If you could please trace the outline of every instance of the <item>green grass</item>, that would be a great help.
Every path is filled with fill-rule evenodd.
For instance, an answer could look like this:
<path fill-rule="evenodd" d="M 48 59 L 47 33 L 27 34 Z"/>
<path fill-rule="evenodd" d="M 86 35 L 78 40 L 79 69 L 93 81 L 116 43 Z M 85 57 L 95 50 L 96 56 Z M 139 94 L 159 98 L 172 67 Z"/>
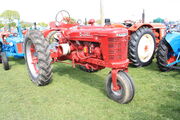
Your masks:
<path fill-rule="evenodd" d="M 135 97 L 131 103 L 123 105 L 115 102 L 111 100 L 106 96 L 106 92 L 104 90 L 104 80 L 108 73 L 110 69 L 105 69 L 95 73 L 86 73 L 75 68 L 74 70 L 71 66 L 63 64 L 54 64 L 53 75 L 53 81 L 49 85 L 42 87 L 38 87 L 30 81 L 24 64 L 24 60 L 10 60 L 11 70 L 5 72 L 2 68 L 2 65 L 0 65 L 0 120 L 176 120 L 180 119 L 180 71 L 163 72 L 159 72 L 155 62 L 152 63 L 151 66 L 141 68 L 137 68 L 129 67 L 129 73 L 134 80 L 136 89 Z"/>

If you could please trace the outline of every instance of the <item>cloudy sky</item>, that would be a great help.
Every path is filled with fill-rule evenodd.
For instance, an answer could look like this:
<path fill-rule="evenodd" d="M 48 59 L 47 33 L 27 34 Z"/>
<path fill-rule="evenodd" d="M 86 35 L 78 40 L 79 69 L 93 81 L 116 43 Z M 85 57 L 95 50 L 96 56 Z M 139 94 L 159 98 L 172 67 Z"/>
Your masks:
<path fill-rule="evenodd" d="M 100 0 L 1 0 L 1 2 L 0 13 L 1 13 L 5 10 L 15 10 L 19 12 L 21 16 L 21 20 L 27 21 L 30 22 L 42 22 L 40 21 L 48 22 L 54 20 L 55 16 L 58 11 L 63 9 L 69 11 L 69 12 L 72 18 L 85 20 L 85 18 L 90 19 L 90 18 L 99 19 L 100 17 Z M 146 15 L 146 21 L 150 21 L 155 18 L 160 17 L 165 18 L 171 20 L 180 20 L 180 1 L 178 0 L 102 0 L 104 4 L 103 3 L 104 9 L 104 14 L 105 18 L 111 18 L 112 21 L 117 22 L 129 19 L 136 20 L 140 19 L 141 17 L 142 10 L 145 9 Z"/>

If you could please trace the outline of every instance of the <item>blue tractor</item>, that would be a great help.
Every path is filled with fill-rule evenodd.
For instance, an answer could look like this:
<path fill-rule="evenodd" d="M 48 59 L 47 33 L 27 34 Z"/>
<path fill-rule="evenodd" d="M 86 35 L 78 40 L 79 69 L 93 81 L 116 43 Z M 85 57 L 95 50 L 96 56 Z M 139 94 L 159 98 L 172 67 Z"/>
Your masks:
<path fill-rule="evenodd" d="M 173 28 L 168 30 L 167 34 L 166 35 L 163 39 L 159 45 L 157 52 L 157 63 L 160 70 L 161 71 L 165 71 L 163 72 L 168 71 L 174 69 L 180 70 L 180 64 L 179 66 L 180 60 L 180 25 L 177 25 Z"/>
<path fill-rule="evenodd" d="M 18 20 L 17 31 L 15 32 L 1 32 L 0 35 L 0 61 L 3 65 L 4 69 L 7 70 L 10 68 L 9 65 L 8 61 L 8 57 L 13 56 L 11 57 L 18 58 L 22 58 L 24 57 L 23 46 L 23 38 L 24 40 L 23 36 L 20 23 Z"/>

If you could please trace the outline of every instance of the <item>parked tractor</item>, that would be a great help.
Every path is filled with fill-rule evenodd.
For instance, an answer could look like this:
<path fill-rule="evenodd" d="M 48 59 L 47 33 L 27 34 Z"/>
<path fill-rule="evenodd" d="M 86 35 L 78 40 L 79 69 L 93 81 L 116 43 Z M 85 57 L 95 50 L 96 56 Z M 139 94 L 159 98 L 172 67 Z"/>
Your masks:
<path fill-rule="evenodd" d="M 177 69 L 180 70 L 180 66 L 177 65 L 180 63 L 180 27 L 179 25 L 174 28 L 169 30 L 168 31 L 167 35 L 165 36 L 159 45 L 157 53 L 157 63 L 160 70 L 161 71 L 168 71 L 173 69 Z"/>
<path fill-rule="evenodd" d="M 50 29 L 43 32 L 37 31 L 38 30 L 28 31 L 26 36 L 24 45 L 25 53 L 25 58 L 28 71 L 30 78 L 36 85 L 41 86 L 47 85 L 51 81 L 52 77 L 52 63 L 58 62 L 70 64 L 74 67 L 78 65 L 82 66 L 88 70 L 92 70 L 97 71 L 103 69 L 107 67 L 112 69 L 107 76 L 105 84 L 106 88 L 107 95 L 113 100 L 122 104 L 130 102 L 133 99 L 135 90 L 132 78 L 128 74 L 128 67 L 129 61 L 127 57 L 128 47 L 128 33 L 127 29 L 121 28 L 98 27 L 93 25 L 95 21 L 89 21 L 90 26 L 81 25 L 77 23 L 69 24 L 70 20 L 70 16 L 68 12 L 63 10 L 57 13 L 56 18 L 56 24 Z M 56 32 L 52 40 L 46 39 L 52 32 Z M 64 60 L 69 60 L 73 62 L 70 62 Z"/>
<path fill-rule="evenodd" d="M 136 23 L 132 21 L 128 20 L 121 24 L 112 24 L 111 26 L 123 28 L 127 28 L 128 30 L 128 41 L 129 39 L 128 48 L 128 57 L 134 66 L 138 67 L 145 66 L 149 65 L 152 61 L 154 57 L 155 52 L 158 45 L 165 34 L 166 26 L 162 24 L 158 23 Z"/>
<path fill-rule="evenodd" d="M 19 22 L 18 21 L 17 32 L 7 32 L 5 31 L 0 33 L 0 54 L 1 52 L 0 58 L 0 62 L 2 62 L 5 70 L 7 70 L 11 67 L 9 67 L 8 58 L 9 57 L 11 56 L 17 58 L 22 58 L 24 57 L 23 48 L 23 35 L 21 30 L 21 26 Z"/>

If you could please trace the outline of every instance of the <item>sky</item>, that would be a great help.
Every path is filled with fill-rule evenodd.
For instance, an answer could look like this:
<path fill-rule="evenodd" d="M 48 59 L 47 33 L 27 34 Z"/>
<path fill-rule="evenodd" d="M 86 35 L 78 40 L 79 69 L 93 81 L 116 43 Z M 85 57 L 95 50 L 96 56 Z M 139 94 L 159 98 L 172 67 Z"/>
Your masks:
<path fill-rule="evenodd" d="M 81 19 L 83 22 L 85 18 L 90 19 L 100 19 L 100 0 L 1 0 L 1 2 L 0 13 L 1 13 L 5 10 L 15 10 L 19 12 L 21 17 L 21 20 L 28 22 L 45 22 L 47 23 L 55 20 L 55 16 L 58 11 L 63 10 L 67 10 L 70 14 L 70 16 L 76 19 Z M 121 22 L 121 21 L 130 19 L 133 20 L 137 20 L 141 19 L 141 15 L 144 8 L 145 14 L 146 22 L 152 21 L 155 18 L 159 17 L 170 20 L 180 20 L 180 1 L 178 0 L 102 0 L 103 2 L 104 14 L 104 18 L 109 18 L 114 22 Z"/>

